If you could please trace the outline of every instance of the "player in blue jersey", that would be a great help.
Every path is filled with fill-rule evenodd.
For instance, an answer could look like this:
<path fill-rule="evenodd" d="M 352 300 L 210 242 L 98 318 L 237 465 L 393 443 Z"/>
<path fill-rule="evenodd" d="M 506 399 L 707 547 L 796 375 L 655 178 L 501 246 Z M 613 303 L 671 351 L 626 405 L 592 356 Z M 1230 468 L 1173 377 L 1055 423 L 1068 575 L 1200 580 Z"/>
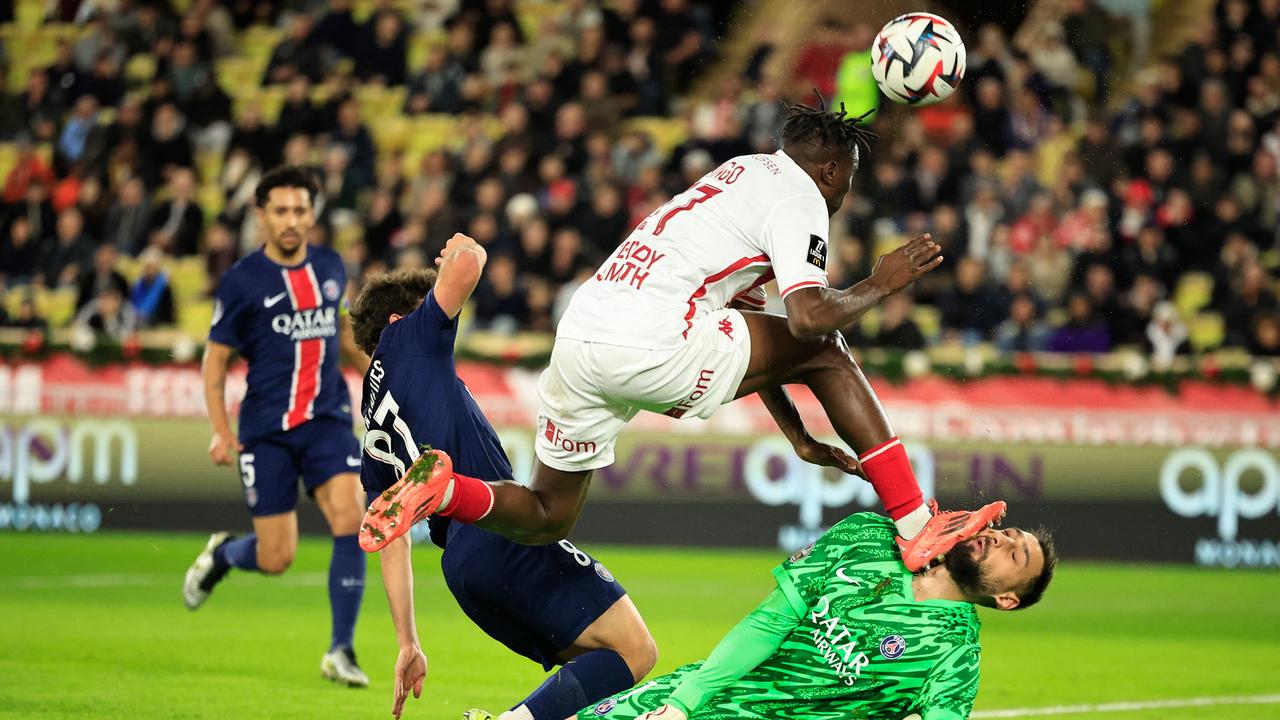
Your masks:
<path fill-rule="evenodd" d="M 354 627 L 363 593 L 366 560 L 356 538 L 366 499 L 359 483 L 360 451 L 353 429 L 349 391 L 339 368 L 339 352 L 363 372 L 369 360 L 354 344 L 345 304 L 346 273 L 341 257 L 331 249 L 309 246 L 304 240 L 314 220 L 313 204 L 317 189 L 309 174 L 300 168 L 280 167 L 264 175 L 256 190 L 257 217 L 264 246 L 236 263 L 220 280 L 203 367 L 207 407 L 213 430 L 209 454 L 215 465 L 230 465 L 236 457 L 246 504 L 253 517 L 253 533 L 238 537 L 216 532 L 186 574 L 183 592 L 188 609 L 197 609 L 231 568 L 277 575 L 289 568 L 296 550 L 298 478 L 324 514 L 334 538 L 328 588 L 332 617 L 332 637 L 320 664 L 324 677 L 350 686 L 367 687 L 368 679 L 357 664 L 352 646 Z M 229 361 L 236 350 L 248 361 L 247 391 L 240 410 L 238 440 L 229 423 L 224 391 Z"/>
<path fill-rule="evenodd" d="M 606 567 L 567 541 L 539 546 L 521 545 L 471 525 L 438 516 L 430 518 L 431 540 L 445 549 L 440 560 L 446 584 L 467 616 L 494 639 L 547 668 L 562 666 L 528 697 L 502 716 L 504 720 L 561 720 L 584 706 L 632 686 L 649 672 L 656 662 L 656 646 L 636 607 Z M 373 359 L 364 381 L 362 408 L 366 425 L 362 478 L 366 491 L 379 494 L 397 482 L 427 444 L 449 453 L 458 472 L 494 482 L 513 477 L 512 468 L 495 432 L 456 372 L 453 355 L 458 313 L 476 286 L 486 258 L 484 250 L 464 235 L 454 235 L 437 261 L 440 274 L 427 270 L 403 270 L 371 280 L 352 307 L 355 341 Z M 398 718 L 409 692 L 420 696 L 427 666 L 414 621 L 410 535 L 404 534 L 381 550 L 381 568 L 400 648 L 396 664 L 393 712 Z M 484 711 L 469 711 L 467 718 L 490 718 Z"/>

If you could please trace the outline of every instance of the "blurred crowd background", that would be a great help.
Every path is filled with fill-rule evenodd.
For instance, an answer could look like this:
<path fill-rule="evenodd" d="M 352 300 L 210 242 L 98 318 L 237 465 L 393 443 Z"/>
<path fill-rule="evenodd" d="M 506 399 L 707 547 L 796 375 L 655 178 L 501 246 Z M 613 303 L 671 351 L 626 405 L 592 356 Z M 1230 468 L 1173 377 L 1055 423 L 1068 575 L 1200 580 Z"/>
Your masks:
<path fill-rule="evenodd" d="M 884 19 L 856 11 L 815 16 L 799 44 L 750 14 L 756 4 L 673 0 L 337 0 L 325 2 L 85 0 L 21 1 L 0 6 L 0 206 L 0 325 L 25 329 L 70 328 L 118 343 L 147 332 L 204 338 L 218 277 L 257 245 L 251 198 L 260 173 L 280 163 L 310 166 L 322 190 L 312 242 L 336 248 L 346 259 L 354 293 L 370 272 L 430 264 L 454 231 L 466 232 L 489 249 L 490 265 L 466 317 L 472 330 L 506 338 L 550 333 L 571 292 L 645 215 L 734 154 L 775 151 L 785 101 L 814 103 L 814 88 L 858 116 L 878 103 L 869 72 L 869 43 Z M 881 104 L 871 127 L 881 135 L 856 176 L 854 192 L 832 223 L 831 284 L 842 288 L 865 278 L 875 257 L 917 233 L 930 231 L 948 256 L 943 267 L 845 332 L 855 345 L 910 350 L 938 344 L 988 344 L 1005 351 L 1098 352 L 1133 346 L 1163 363 L 1177 355 L 1229 346 L 1259 357 L 1280 355 L 1276 273 L 1280 193 L 1280 0 L 1223 0 L 1175 52 L 1155 52 L 1146 0 L 1054 0 L 1060 11 L 1021 44 L 998 23 L 959 27 L 968 45 L 968 73 L 953 100 L 922 110 Z M 749 52 L 725 53 L 730 40 Z"/>

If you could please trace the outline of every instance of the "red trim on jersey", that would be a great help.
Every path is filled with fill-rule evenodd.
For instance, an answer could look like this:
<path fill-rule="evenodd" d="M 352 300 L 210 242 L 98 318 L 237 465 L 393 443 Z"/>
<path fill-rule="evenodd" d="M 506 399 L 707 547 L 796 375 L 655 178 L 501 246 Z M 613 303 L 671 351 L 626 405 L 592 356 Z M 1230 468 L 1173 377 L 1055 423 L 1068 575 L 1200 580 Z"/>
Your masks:
<path fill-rule="evenodd" d="M 295 363 L 291 378 L 291 389 L 288 409 L 282 419 L 283 430 L 289 430 L 305 422 L 313 417 L 314 402 L 318 395 L 320 386 L 320 375 L 324 357 L 324 338 L 312 338 L 295 342 Z M 287 288 L 295 312 L 320 308 L 320 288 L 314 272 L 309 263 L 302 267 L 282 270 Z"/>
<path fill-rule="evenodd" d="M 813 286 L 826 287 L 827 285 L 826 281 L 814 280 L 811 279 L 798 282 L 790 286 L 781 292 L 781 296 L 784 298 L 793 291 L 807 287 Z"/>
<path fill-rule="evenodd" d="M 687 327 L 683 335 L 687 338 L 688 330 L 692 328 L 692 319 L 696 312 L 695 301 L 700 298 L 705 296 L 709 285 L 720 280 L 752 264 L 769 261 L 768 255 L 762 255 L 739 259 L 726 268 L 706 278 L 703 283 L 691 296 L 688 302 L 688 310 L 685 317 Z"/>

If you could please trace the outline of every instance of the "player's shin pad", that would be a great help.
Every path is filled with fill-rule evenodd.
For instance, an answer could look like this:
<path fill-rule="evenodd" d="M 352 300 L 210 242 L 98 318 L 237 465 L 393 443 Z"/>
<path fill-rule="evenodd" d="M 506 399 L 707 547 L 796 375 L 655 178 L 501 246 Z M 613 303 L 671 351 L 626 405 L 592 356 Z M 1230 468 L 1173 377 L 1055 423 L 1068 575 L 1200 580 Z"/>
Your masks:
<path fill-rule="evenodd" d="M 1007 504 L 1003 501 L 997 501 L 975 511 L 939 511 L 936 500 L 929 500 L 932 517 L 921 532 L 909 540 L 896 538 L 904 563 L 910 572 L 918 572 L 962 542 L 968 539 L 1002 519 L 1007 511 Z"/>
<path fill-rule="evenodd" d="M 414 524 L 434 513 L 447 501 L 453 482 L 452 461 L 446 453 L 424 446 L 422 453 L 395 484 L 374 498 L 366 512 L 359 531 L 359 546 L 367 552 L 376 552 L 409 531 Z"/>

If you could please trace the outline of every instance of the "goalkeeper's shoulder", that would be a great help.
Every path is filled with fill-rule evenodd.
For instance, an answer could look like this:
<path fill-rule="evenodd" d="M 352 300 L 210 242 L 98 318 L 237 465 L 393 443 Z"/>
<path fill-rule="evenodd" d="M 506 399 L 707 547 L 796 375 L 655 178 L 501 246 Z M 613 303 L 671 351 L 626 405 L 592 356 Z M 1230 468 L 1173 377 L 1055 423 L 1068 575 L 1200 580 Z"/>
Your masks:
<path fill-rule="evenodd" d="M 823 540 L 851 543 L 878 539 L 892 541 L 897 532 L 894 523 L 888 518 L 873 512 L 853 513 L 833 525 L 823 536 Z"/>

